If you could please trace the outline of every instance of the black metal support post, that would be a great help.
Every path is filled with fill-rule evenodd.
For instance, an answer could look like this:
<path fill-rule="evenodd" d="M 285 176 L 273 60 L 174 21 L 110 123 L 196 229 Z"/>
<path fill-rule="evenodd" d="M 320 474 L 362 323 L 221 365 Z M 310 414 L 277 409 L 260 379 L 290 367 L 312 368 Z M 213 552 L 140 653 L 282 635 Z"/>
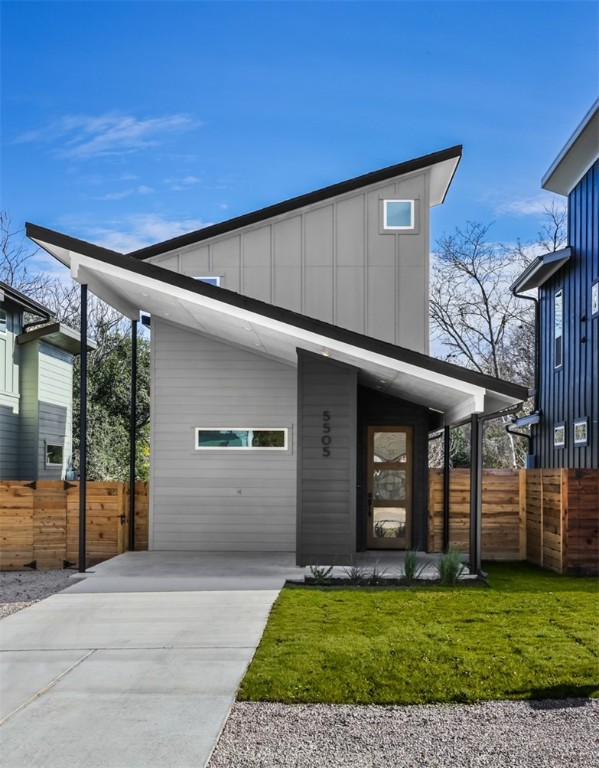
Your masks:
<path fill-rule="evenodd" d="M 449 499 L 450 493 L 450 427 L 445 425 L 443 436 L 443 551 L 447 552 L 449 548 L 450 522 L 450 503 Z"/>
<path fill-rule="evenodd" d="M 129 551 L 134 551 L 135 547 L 135 493 L 136 471 L 136 441 L 137 419 L 137 400 L 136 396 L 137 382 L 137 320 L 133 320 L 131 324 L 131 381 L 130 404 L 130 435 L 129 484 L 129 522 L 128 545 Z"/>
<path fill-rule="evenodd" d="M 80 373 L 80 401 L 79 424 L 79 555 L 79 572 L 83 574 L 86 570 L 86 490 L 87 474 L 86 470 L 87 458 L 87 334 L 87 284 L 81 284 L 80 330 L 81 334 Z"/>
<path fill-rule="evenodd" d="M 471 427 L 471 453 L 470 498 L 469 545 L 469 561 L 471 574 L 478 574 L 481 570 L 481 530 L 482 508 L 482 424 L 477 414 L 472 414 L 470 419 Z"/>

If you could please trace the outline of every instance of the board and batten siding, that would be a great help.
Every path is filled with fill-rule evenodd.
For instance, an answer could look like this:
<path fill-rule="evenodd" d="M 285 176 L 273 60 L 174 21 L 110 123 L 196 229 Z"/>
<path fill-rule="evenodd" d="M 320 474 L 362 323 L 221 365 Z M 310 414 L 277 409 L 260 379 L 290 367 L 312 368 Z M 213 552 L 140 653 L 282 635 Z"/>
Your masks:
<path fill-rule="evenodd" d="M 297 383 L 295 368 L 170 324 L 154 316 L 152 322 L 152 437 L 150 550 L 224 551 L 294 551 L 296 520 L 296 406 Z M 289 429 L 289 451 L 195 450 L 195 427 L 284 427 Z"/>
<path fill-rule="evenodd" d="M 39 411 L 38 460 L 38 478 L 47 480 L 64 478 L 71 462 L 72 448 L 72 399 L 73 377 L 73 357 L 70 353 L 39 341 L 39 376 L 38 407 Z M 63 466 L 46 466 L 46 443 L 63 445 Z"/>
<path fill-rule="evenodd" d="M 356 554 L 356 453 L 357 381 L 358 369 L 321 356 L 298 350 L 298 478 L 297 565 L 310 565 L 349 564 Z"/>
<path fill-rule="evenodd" d="M 329 323 L 425 353 L 428 349 L 429 198 L 429 172 L 425 170 L 310 205 L 262 222 L 149 259 L 160 266 L 192 277 L 219 276 L 223 287 Z M 388 198 L 415 199 L 415 227 L 412 232 L 383 231 L 383 200 Z"/>
<path fill-rule="evenodd" d="M 599 281 L 599 160 L 589 170 L 569 195 L 568 216 L 568 243 L 573 251 L 571 259 L 549 280 L 540 288 L 540 376 L 539 409 L 543 415 L 537 440 L 538 466 L 544 468 L 599 468 L 599 313 L 592 315 L 591 298 L 592 285 Z M 557 369 L 554 364 L 554 297 L 558 290 L 563 290 L 563 365 Z M 576 418 L 588 418 L 588 446 L 574 446 L 573 423 Z M 553 442 L 554 425 L 564 423 L 566 428 L 566 443 L 564 448 L 555 448 Z"/>
<path fill-rule="evenodd" d="M 20 415 L 19 370 L 18 349 L 15 351 L 15 338 L 20 329 L 21 314 L 15 311 L 9 306 L 3 303 L 1 307 L 7 311 L 7 328 L 5 332 L 0 332 L 0 479 L 18 479 L 19 473 L 19 423 Z"/>

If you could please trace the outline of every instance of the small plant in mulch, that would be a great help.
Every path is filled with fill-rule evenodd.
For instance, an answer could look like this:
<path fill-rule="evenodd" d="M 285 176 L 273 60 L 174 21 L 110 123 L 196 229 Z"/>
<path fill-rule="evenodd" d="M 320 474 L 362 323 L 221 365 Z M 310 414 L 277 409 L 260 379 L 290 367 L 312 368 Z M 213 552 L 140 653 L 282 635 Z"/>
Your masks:
<path fill-rule="evenodd" d="M 331 575 L 333 570 L 333 566 L 323 566 L 314 565 L 310 566 L 311 578 L 311 582 L 319 586 L 327 585 L 331 583 Z"/>
<path fill-rule="evenodd" d="M 359 559 L 352 561 L 350 566 L 343 569 L 349 583 L 354 586 L 358 586 L 367 583 L 368 577 L 368 569 L 365 563 Z"/>
<path fill-rule="evenodd" d="M 455 586 L 459 583 L 461 577 L 466 569 L 466 567 L 462 561 L 462 554 L 457 550 L 451 550 L 442 555 L 438 565 L 439 580 L 442 585 Z"/>
<path fill-rule="evenodd" d="M 416 552 L 412 550 L 406 550 L 403 569 L 403 579 L 409 584 L 418 581 L 422 575 L 426 567 L 426 563 L 418 561 L 418 558 Z"/>

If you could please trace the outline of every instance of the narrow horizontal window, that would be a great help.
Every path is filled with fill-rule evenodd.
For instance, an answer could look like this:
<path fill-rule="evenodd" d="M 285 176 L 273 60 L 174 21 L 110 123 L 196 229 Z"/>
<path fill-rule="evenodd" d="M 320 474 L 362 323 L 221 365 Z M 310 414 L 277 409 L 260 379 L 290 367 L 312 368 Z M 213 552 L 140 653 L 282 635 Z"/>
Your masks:
<path fill-rule="evenodd" d="M 588 446 L 588 419 L 585 417 L 576 419 L 573 424 L 574 438 L 574 446 Z"/>
<path fill-rule="evenodd" d="M 6 333 L 7 329 L 7 314 L 6 310 L 2 309 L 0 309 L 0 333 Z"/>
<path fill-rule="evenodd" d="M 221 284 L 221 276 L 193 276 L 193 280 L 194 279 L 204 282 L 211 285 L 219 287 Z"/>
<path fill-rule="evenodd" d="M 414 229 L 414 200 L 384 200 L 384 221 L 383 225 L 385 230 L 409 230 Z"/>
<path fill-rule="evenodd" d="M 554 444 L 554 448 L 564 448 L 566 439 L 566 432 L 565 423 L 554 425 L 554 438 L 553 440 Z"/>
<path fill-rule="evenodd" d="M 199 450 L 207 449 L 268 450 L 288 450 L 288 428 L 236 428 L 224 427 L 222 428 L 195 428 L 195 447 Z"/>
<path fill-rule="evenodd" d="M 46 443 L 46 466 L 62 466 L 63 462 L 63 446 L 58 444 L 52 444 Z"/>

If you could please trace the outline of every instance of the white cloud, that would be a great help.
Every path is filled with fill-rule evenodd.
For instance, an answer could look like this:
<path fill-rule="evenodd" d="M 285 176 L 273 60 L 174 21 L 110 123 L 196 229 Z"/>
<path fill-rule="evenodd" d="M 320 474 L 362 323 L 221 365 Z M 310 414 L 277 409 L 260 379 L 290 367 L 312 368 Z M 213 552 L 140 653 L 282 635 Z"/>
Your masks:
<path fill-rule="evenodd" d="M 542 215 L 551 204 L 553 197 L 546 193 L 542 193 L 534 197 L 524 198 L 517 198 L 495 205 L 495 212 L 501 215 L 510 214 L 519 216 Z"/>
<path fill-rule="evenodd" d="M 136 194 L 143 195 L 154 193 L 154 189 L 146 185 L 140 185 L 137 187 L 123 190 L 116 192 L 107 193 L 101 196 L 96 197 L 95 200 L 106 201 L 121 200 Z"/>
<path fill-rule="evenodd" d="M 140 249 L 148 245 L 166 240 L 209 226 L 212 222 L 203 222 L 198 219 L 177 219 L 169 220 L 159 214 L 151 213 L 139 213 L 130 215 L 110 222 L 104 226 L 91 226 L 85 227 L 86 233 L 85 238 L 97 244 L 110 249 L 125 253 Z"/>
<path fill-rule="evenodd" d="M 164 179 L 164 183 L 168 186 L 171 191 L 183 191 L 184 189 L 197 184 L 201 181 L 198 177 L 189 175 L 181 178 L 168 178 Z"/>
<path fill-rule="evenodd" d="M 108 113 L 100 116 L 80 115 L 68 115 L 58 119 L 42 128 L 29 131 L 18 136 L 13 143 L 50 143 L 59 144 L 58 154 L 71 159 L 85 159 L 104 156 L 129 154 L 143 149 L 160 145 L 167 135 L 190 130 L 202 124 L 185 114 L 176 114 L 159 117 L 141 118 L 115 113 Z"/>

